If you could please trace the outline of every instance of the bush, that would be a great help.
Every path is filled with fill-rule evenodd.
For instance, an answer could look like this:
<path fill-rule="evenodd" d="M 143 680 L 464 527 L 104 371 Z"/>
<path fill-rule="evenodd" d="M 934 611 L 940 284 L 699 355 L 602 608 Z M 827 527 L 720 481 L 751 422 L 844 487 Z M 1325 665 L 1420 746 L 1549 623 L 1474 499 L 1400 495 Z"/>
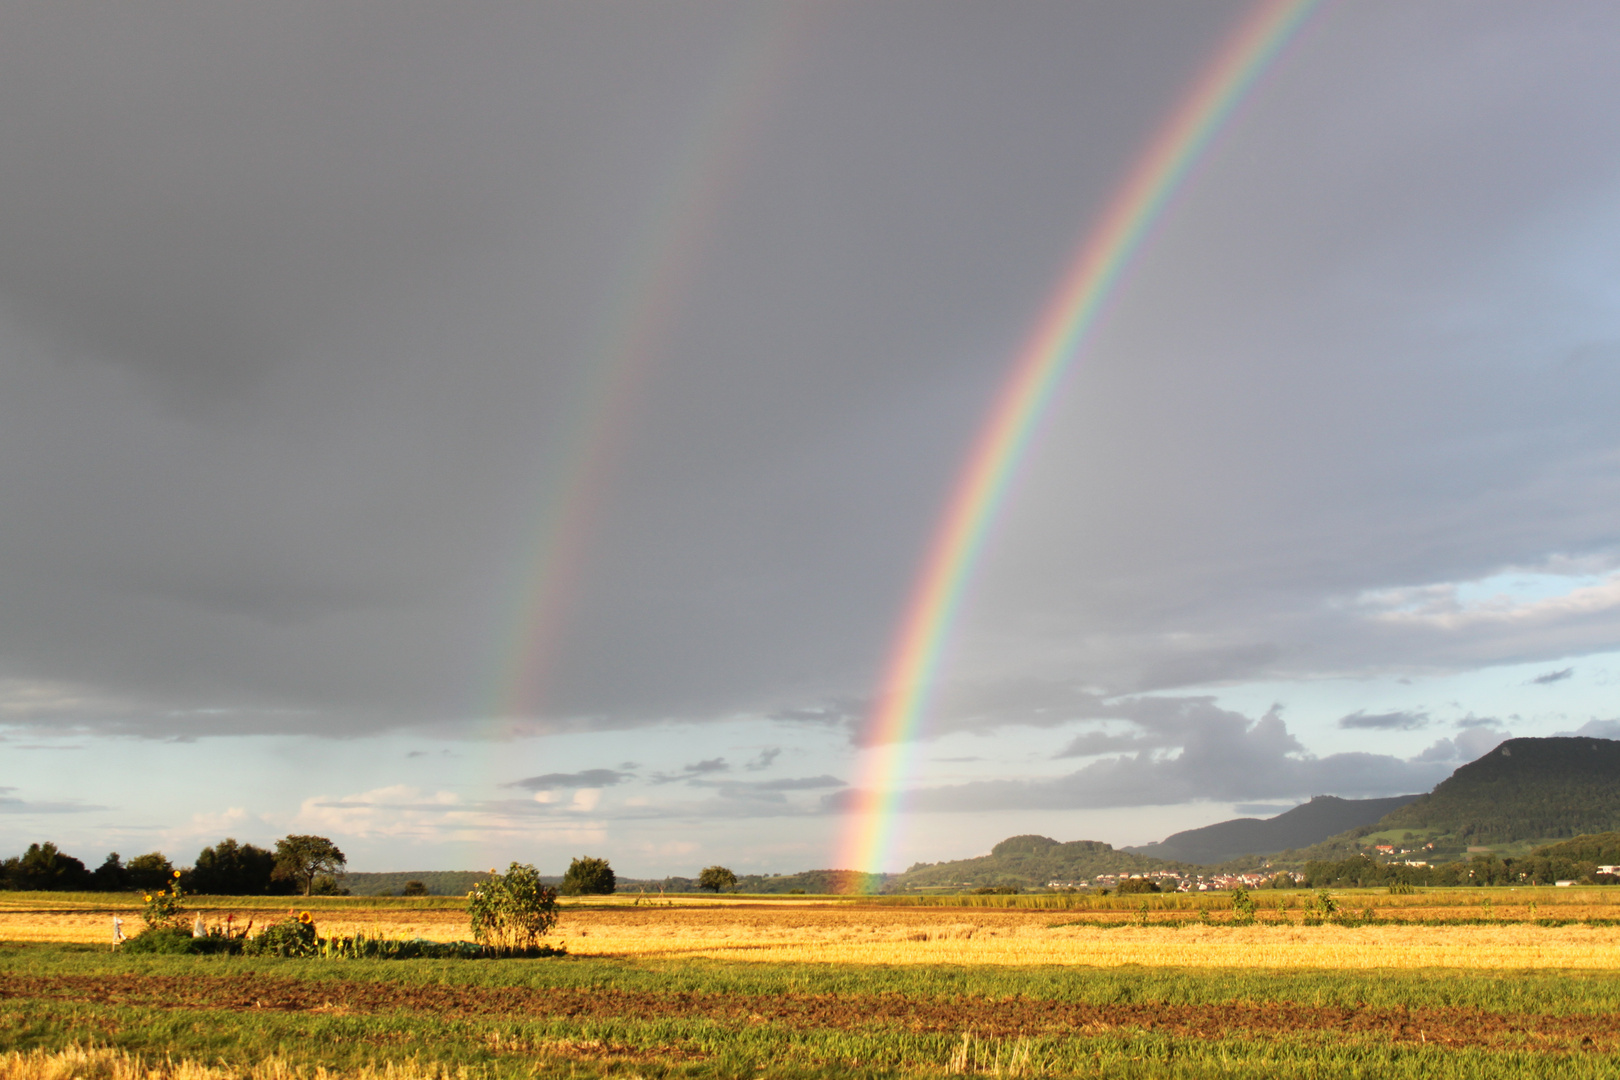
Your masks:
<path fill-rule="evenodd" d="M 147 929 L 125 941 L 120 947 L 124 952 L 161 954 L 177 954 L 190 953 L 193 939 L 190 931 L 173 926 L 155 926 Z"/>
<path fill-rule="evenodd" d="M 265 955 L 288 957 L 309 957 L 317 954 L 318 942 L 316 929 L 311 915 L 306 911 L 295 917 L 291 916 L 268 927 L 258 935 L 247 940 L 243 950 L 246 955 L 260 956 Z"/>
<path fill-rule="evenodd" d="M 468 908 L 471 932 L 479 943 L 501 950 L 534 950 L 558 919 L 557 892 L 542 884 L 538 873 L 532 865 L 513 862 L 505 875 L 496 875 L 474 887 L 468 895 Z"/>
<path fill-rule="evenodd" d="M 1238 886 L 1233 890 L 1232 903 L 1234 914 L 1233 921 L 1235 925 L 1251 925 L 1255 922 L 1257 906 L 1254 900 L 1242 886 Z"/>
<path fill-rule="evenodd" d="M 1119 895 L 1150 893 L 1158 893 L 1162 891 L 1157 882 L 1147 878 L 1122 878 L 1118 881 L 1116 890 Z"/>
<path fill-rule="evenodd" d="M 195 938 L 190 931 L 174 926 L 166 926 L 146 930 L 129 939 L 120 947 L 122 951 L 146 954 L 206 954 L 243 952 L 247 944 L 241 937 L 227 937 L 213 934 Z"/>
<path fill-rule="evenodd" d="M 399 940 L 374 938 L 356 935 L 352 937 L 319 939 L 316 955 L 324 959 L 382 959 L 387 960 L 438 959 L 536 958 L 566 955 L 566 947 L 538 945 L 523 949 L 508 949 L 462 941 L 446 943 L 421 939 Z"/>
<path fill-rule="evenodd" d="M 564 875 L 561 885 L 561 894 L 570 896 L 585 895 L 610 895 L 616 890 L 616 877 L 607 860 L 590 857 L 574 858 Z"/>
<path fill-rule="evenodd" d="M 310 895 L 319 896 L 350 896 L 350 890 L 341 886 L 335 876 L 327 875 L 322 875 L 315 878 L 311 886 Z"/>
<path fill-rule="evenodd" d="M 1325 922 L 1336 921 L 1339 913 L 1337 904 L 1327 890 L 1323 889 L 1317 892 L 1303 920 L 1307 926 L 1321 925 Z"/>
<path fill-rule="evenodd" d="M 417 880 L 409 880 L 404 885 L 401 895 L 407 897 L 421 897 L 429 895 L 429 891 L 424 882 Z"/>

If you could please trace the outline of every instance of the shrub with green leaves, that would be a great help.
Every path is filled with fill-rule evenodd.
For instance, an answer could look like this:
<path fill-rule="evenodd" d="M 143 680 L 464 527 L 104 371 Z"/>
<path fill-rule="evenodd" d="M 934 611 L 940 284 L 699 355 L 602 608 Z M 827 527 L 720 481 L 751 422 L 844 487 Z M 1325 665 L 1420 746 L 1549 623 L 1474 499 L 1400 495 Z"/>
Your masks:
<path fill-rule="evenodd" d="M 394 960 L 425 959 L 477 959 L 526 957 L 531 958 L 567 955 L 565 946 L 538 945 L 524 950 L 503 949 L 467 941 L 439 942 L 422 939 L 406 940 L 368 937 L 362 934 L 352 936 L 318 939 L 316 955 L 323 959 L 371 959 Z"/>
<path fill-rule="evenodd" d="M 185 915 L 183 904 L 185 894 L 180 883 L 181 871 L 172 871 L 167 886 L 145 893 L 142 916 L 149 930 L 167 928 L 184 929 Z"/>
<path fill-rule="evenodd" d="M 478 942 L 499 950 L 523 951 L 534 950 L 558 920 L 557 892 L 543 884 L 534 865 L 512 862 L 504 875 L 496 875 L 474 887 L 468 895 L 468 908 L 471 932 Z"/>
<path fill-rule="evenodd" d="M 307 911 L 295 917 L 291 916 L 268 927 L 258 935 L 247 940 L 243 951 L 248 955 L 269 955 L 287 957 L 312 957 L 318 954 L 318 941 L 316 929 L 312 918 Z"/>
<path fill-rule="evenodd" d="M 148 954 L 193 954 L 238 953 L 244 951 L 246 944 L 242 938 L 211 934 L 200 937 L 194 937 L 191 931 L 176 926 L 165 926 L 146 930 L 126 941 L 121 947 L 124 952 Z"/>
<path fill-rule="evenodd" d="M 1338 906 L 1336 902 L 1326 889 L 1318 891 L 1307 910 L 1304 920 L 1305 925 L 1321 925 L 1325 922 L 1335 921 L 1338 916 Z"/>
<path fill-rule="evenodd" d="M 1244 887 L 1238 886 L 1233 890 L 1232 903 L 1234 913 L 1233 924 L 1238 925 L 1251 925 L 1255 922 L 1257 907 L 1256 903 Z"/>

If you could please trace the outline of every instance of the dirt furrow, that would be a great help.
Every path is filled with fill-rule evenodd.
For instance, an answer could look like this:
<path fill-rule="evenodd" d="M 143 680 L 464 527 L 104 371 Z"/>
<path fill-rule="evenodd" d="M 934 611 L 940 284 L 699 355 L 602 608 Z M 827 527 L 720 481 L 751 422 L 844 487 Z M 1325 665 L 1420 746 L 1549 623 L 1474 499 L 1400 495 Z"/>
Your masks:
<path fill-rule="evenodd" d="M 312 980 L 246 975 L 217 977 L 65 976 L 8 976 L 0 979 L 0 998 L 50 1000 L 177 1009 L 316 1011 L 368 1014 L 406 1012 L 453 1018 L 502 1018 L 525 1021 L 565 1018 L 707 1019 L 726 1024 L 768 1023 L 799 1029 L 894 1027 L 917 1032 L 952 1033 L 971 1031 L 982 1038 L 1097 1033 L 1119 1030 L 1151 1031 L 1179 1037 L 1208 1038 L 1340 1033 L 1387 1038 L 1393 1042 L 1469 1046 L 1515 1045 L 1612 1050 L 1620 1046 L 1613 1016 L 1506 1014 L 1461 1008 L 1320 1007 L 1293 1003 L 1146 1004 L 1138 1003 L 1088 1004 L 1027 999 L 942 999 L 894 995 L 763 995 L 516 987 L 504 988 L 367 981 Z"/>

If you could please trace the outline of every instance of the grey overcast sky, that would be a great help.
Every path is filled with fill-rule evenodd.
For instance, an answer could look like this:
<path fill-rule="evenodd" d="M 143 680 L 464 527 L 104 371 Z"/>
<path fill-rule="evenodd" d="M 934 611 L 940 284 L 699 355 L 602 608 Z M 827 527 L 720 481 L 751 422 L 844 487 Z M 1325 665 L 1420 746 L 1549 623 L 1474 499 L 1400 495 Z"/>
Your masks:
<path fill-rule="evenodd" d="M 438 868 L 604 855 L 630 875 L 828 866 L 861 768 L 862 724 L 953 477 L 1026 336 L 1121 176 L 1251 6 L 1236 2 L 658 4 L 154 3 L 0 5 L 0 855 L 51 838 L 87 861 L 159 848 L 181 863 L 226 834 L 263 844 L 291 830 L 331 834 L 359 869 Z M 1620 423 L 1620 10 L 1608 3 L 1325 2 L 1259 80 L 1160 219 L 1038 431 L 974 575 L 924 730 L 897 859 L 965 857 L 1016 831 L 1126 843 L 1324 793 L 1369 797 L 1424 789 L 1507 735 L 1620 734 Z"/>

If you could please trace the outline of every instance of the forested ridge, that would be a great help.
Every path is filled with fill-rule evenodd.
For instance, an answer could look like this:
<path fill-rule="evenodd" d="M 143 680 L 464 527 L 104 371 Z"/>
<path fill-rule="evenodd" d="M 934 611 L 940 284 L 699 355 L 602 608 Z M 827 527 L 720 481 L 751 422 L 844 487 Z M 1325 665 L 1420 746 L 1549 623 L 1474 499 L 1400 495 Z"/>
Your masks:
<path fill-rule="evenodd" d="M 1431 792 L 1388 814 L 1373 827 L 1378 831 L 1405 830 L 1420 834 L 1446 834 L 1465 844 L 1486 845 L 1525 840 L 1562 838 L 1620 829 L 1620 741 L 1586 737 L 1512 738 L 1473 763 L 1462 766 Z"/>

